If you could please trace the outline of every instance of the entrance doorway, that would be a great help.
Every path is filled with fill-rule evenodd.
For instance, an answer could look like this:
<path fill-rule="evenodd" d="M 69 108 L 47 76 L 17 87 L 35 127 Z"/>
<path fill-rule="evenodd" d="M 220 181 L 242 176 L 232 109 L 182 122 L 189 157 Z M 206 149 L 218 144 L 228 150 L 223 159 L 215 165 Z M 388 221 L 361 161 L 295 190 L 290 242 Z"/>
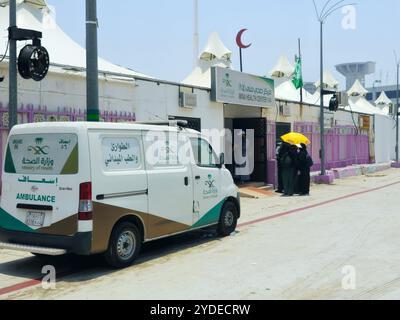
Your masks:
<path fill-rule="evenodd" d="M 225 119 L 225 128 L 232 130 L 232 134 L 236 130 L 242 130 L 243 133 L 242 138 L 242 147 L 241 154 L 245 159 L 248 153 L 246 142 L 246 130 L 254 130 L 254 171 L 249 175 L 243 176 L 237 174 L 237 169 L 243 167 L 243 165 L 236 163 L 234 155 L 235 151 L 234 141 L 232 141 L 232 148 L 233 156 L 232 154 L 233 164 L 226 167 L 231 171 L 232 175 L 237 182 L 261 182 L 265 183 L 267 179 L 267 122 L 265 118 L 238 118 L 236 119 Z"/>
<path fill-rule="evenodd" d="M 279 124 L 277 121 L 276 126 L 276 148 L 278 145 L 280 141 L 281 143 L 281 138 L 282 136 L 291 132 L 291 123 L 284 123 L 280 122 Z"/>

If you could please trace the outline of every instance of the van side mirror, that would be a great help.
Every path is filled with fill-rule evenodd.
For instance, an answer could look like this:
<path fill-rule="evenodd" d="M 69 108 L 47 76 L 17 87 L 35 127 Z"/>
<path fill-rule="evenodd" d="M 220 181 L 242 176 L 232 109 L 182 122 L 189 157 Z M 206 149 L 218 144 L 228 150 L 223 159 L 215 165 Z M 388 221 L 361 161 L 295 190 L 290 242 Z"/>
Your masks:
<path fill-rule="evenodd" d="M 225 163 L 225 158 L 224 153 L 221 153 L 219 158 L 219 162 L 218 167 L 221 168 L 222 168 Z"/>

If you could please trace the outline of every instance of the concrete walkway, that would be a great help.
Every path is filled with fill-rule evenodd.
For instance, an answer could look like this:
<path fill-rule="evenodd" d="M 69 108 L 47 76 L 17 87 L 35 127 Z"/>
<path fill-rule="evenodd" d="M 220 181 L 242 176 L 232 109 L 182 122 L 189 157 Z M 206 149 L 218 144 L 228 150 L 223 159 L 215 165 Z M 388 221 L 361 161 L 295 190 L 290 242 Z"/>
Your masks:
<path fill-rule="evenodd" d="M 276 196 L 260 199 L 242 199 L 243 214 L 237 234 L 224 239 L 217 238 L 208 230 L 157 242 L 147 246 L 137 264 L 125 270 L 111 271 L 96 258 L 84 259 L 61 258 L 44 261 L 19 253 L 0 251 L 0 289 L 16 285 L 16 289 L 0 297 L 11 299 L 385 299 L 400 299 L 400 257 L 399 253 L 400 233 L 399 205 L 400 187 L 400 170 L 391 169 L 377 174 L 338 180 L 332 185 L 321 185 L 313 187 L 311 197 L 283 198 Z M 42 264 L 54 264 L 58 272 L 73 270 L 72 274 L 59 279 L 56 290 L 43 290 L 40 285 L 21 290 L 17 286 L 39 276 Z"/>

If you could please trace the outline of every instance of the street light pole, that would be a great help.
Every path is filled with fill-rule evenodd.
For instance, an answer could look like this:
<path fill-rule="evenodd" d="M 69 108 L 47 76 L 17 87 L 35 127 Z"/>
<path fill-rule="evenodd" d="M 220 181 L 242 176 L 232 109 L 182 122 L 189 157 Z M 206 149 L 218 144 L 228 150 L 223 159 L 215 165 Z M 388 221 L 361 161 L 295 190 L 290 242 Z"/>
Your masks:
<path fill-rule="evenodd" d="M 18 121 L 17 116 L 18 109 L 17 82 L 17 40 L 9 39 L 10 43 L 9 62 L 9 129 L 16 125 Z M 10 28 L 17 26 L 17 11 L 16 0 L 10 0 L 9 5 L 9 24 Z"/>
<path fill-rule="evenodd" d="M 86 51 L 87 73 L 87 121 L 93 122 L 97 122 L 100 120 L 99 105 L 98 70 L 98 56 L 97 33 L 98 24 L 97 13 L 97 0 L 86 0 Z"/>
<path fill-rule="evenodd" d="M 320 151 L 321 169 L 321 175 L 325 176 L 326 172 L 325 165 L 325 140 L 324 133 L 325 135 L 324 110 L 324 96 L 325 92 L 324 88 L 323 77 L 323 25 L 325 21 L 331 14 L 340 9 L 346 6 L 351 5 L 355 5 L 354 3 L 350 4 L 342 4 L 346 0 L 341 0 L 332 5 L 328 7 L 332 0 L 327 0 L 321 11 L 319 13 L 315 0 L 313 2 L 317 18 L 320 24 L 320 131 L 321 139 L 320 143 L 321 147 Z"/>
<path fill-rule="evenodd" d="M 323 20 L 320 20 L 320 144 L 321 148 L 320 148 L 321 170 L 321 174 L 323 177 L 326 173 L 325 166 L 325 142 L 324 135 L 325 131 L 324 126 L 325 128 L 324 121 L 324 97 L 323 90 L 324 92 L 323 71 Z"/>

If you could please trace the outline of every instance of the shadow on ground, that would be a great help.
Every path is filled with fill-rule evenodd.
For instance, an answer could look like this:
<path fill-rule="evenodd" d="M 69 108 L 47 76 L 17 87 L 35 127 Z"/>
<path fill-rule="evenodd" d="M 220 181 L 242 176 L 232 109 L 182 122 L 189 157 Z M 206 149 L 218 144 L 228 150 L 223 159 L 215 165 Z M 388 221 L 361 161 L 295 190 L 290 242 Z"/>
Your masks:
<path fill-rule="evenodd" d="M 57 277 L 66 282 L 76 282 L 92 280 L 117 271 L 117 269 L 113 269 L 108 266 L 101 255 L 89 256 L 66 255 L 58 257 L 37 257 L 33 256 L 12 261 L 0 264 L 0 274 L 13 277 L 24 278 L 27 280 L 43 278 L 45 276 L 41 272 L 43 267 L 49 265 L 54 266 L 57 272 Z M 189 249 L 208 243 L 217 242 L 222 240 L 213 229 L 196 230 L 189 233 L 147 243 L 143 245 L 141 254 L 134 264 L 128 268 L 132 271 L 150 261 Z"/>

